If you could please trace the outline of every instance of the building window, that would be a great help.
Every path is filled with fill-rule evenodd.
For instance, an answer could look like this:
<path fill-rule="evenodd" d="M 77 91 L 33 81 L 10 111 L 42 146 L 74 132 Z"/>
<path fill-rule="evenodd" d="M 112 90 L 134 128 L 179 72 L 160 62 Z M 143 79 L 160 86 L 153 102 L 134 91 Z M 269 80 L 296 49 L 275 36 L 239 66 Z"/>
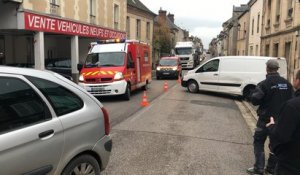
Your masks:
<path fill-rule="evenodd" d="M 278 55 L 279 43 L 275 43 L 273 49 L 273 57 L 278 57 Z"/>
<path fill-rule="evenodd" d="M 288 0 L 287 13 L 288 18 L 292 17 L 293 12 L 292 1 L 293 0 Z"/>
<path fill-rule="evenodd" d="M 276 16 L 275 20 L 276 18 L 276 23 L 279 23 L 280 17 L 280 10 L 281 0 L 277 0 L 276 3 Z"/>
<path fill-rule="evenodd" d="M 130 38 L 130 18 L 131 17 L 127 16 L 126 21 L 126 30 L 127 38 Z"/>
<path fill-rule="evenodd" d="M 254 32 L 254 19 L 252 19 L 252 29 L 251 33 L 253 36 Z"/>
<path fill-rule="evenodd" d="M 95 24 L 96 18 L 96 12 L 95 14 L 96 10 L 96 7 L 95 0 L 90 0 L 90 23 Z"/>
<path fill-rule="evenodd" d="M 141 37 L 141 21 L 142 20 L 138 19 L 136 21 L 136 39 L 140 39 Z"/>
<path fill-rule="evenodd" d="M 146 29 L 146 38 L 149 39 L 150 39 L 150 22 L 147 22 Z"/>
<path fill-rule="evenodd" d="M 269 56 L 270 45 L 268 43 L 265 48 L 265 56 Z"/>
<path fill-rule="evenodd" d="M 119 29 L 119 5 L 116 5 L 115 3 L 114 8 L 114 29 Z"/>
<path fill-rule="evenodd" d="M 58 15 L 59 9 L 59 0 L 50 0 L 50 13 L 53 15 Z"/>
<path fill-rule="evenodd" d="M 259 30 L 260 26 L 260 14 L 258 14 L 257 21 L 257 33 L 259 33 L 259 32 L 260 28 Z"/>

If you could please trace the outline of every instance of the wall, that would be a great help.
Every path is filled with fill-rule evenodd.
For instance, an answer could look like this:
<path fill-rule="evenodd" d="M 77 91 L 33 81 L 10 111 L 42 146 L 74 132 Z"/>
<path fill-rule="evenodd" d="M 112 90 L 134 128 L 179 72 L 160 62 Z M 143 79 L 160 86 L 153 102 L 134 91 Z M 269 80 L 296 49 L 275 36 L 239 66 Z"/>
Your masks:
<path fill-rule="evenodd" d="M 261 56 L 261 41 L 260 36 L 261 38 L 263 27 L 262 29 L 263 4 L 263 0 L 258 0 L 251 6 L 250 11 L 249 30 L 248 29 L 249 38 L 248 55 L 251 55 L 250 50 L 251 45 L 254 49 L 254 51 L 253 55 L 259 56 L 260 54 Z M 254 32 L 252 35 L 252 21 L 254 18 Z M 257 25 L 259 25 L 259 29 L 259 31 L 257 31 Z M 258 50 L 256 54 L 256 50 L 255 52 L 257 46 L 258 46 Z M 258 23 L 258 15 L 260 16 L 259 19 L 259 24 Z"/>

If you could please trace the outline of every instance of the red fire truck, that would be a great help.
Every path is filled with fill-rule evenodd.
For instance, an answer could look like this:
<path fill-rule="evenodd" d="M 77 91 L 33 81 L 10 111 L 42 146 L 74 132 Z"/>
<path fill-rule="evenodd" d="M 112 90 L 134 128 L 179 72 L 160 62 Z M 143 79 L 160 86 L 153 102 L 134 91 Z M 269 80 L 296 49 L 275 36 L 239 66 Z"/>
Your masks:
<path fill-rule="evenodd" d="M 115 39 L 111 40 L 103 40 L 92 43 L 88 54 L 84 64 L 79 65 L 78 67 L 80 71 L 79 81 L 79 85 L 95 96 L 102 96 L 121 95 L 125 100 L 129 100 L 130 98 L 131 91 L 141 88 L 147 89 L 149 83 L 152 81 L 151 71 L 152 60 L 150 56 L 150 47 L 148 44 L 134 40 L 122 40 Z"/>

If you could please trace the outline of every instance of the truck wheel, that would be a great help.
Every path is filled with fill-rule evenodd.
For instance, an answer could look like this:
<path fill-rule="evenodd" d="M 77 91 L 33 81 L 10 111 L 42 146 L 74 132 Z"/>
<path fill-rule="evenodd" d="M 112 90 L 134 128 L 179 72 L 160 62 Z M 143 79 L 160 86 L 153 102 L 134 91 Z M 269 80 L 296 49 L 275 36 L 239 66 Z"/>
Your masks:
<path fill-rule="evenodd" d="M 197 93 L 199 91 L 199 87 L 197 82 L 193 80 L 189 80 L 191 81 L 188 81 L 188 83 L 187 87 L 189 92 L 193 93 Z"/>
<path fill-rule="evenodd" d="M 62 173 L 62 175 L 80 174 L 85 175 L 89 175 L 93 174 L 96 175 L 100 175 L 100 167 L 96 159 L 93 157 L 89 155 L 82 155 L 72 160 L 65 168 Z"/>
<path fill-rule="evenodd" d="M 126 90 L 124 94 L 123 95 L 123 99 L 128 101 L 129 100 L 130 100 L 131 93 L 130 89 L 130 85 L 128 84 L 126 88 Z"/>

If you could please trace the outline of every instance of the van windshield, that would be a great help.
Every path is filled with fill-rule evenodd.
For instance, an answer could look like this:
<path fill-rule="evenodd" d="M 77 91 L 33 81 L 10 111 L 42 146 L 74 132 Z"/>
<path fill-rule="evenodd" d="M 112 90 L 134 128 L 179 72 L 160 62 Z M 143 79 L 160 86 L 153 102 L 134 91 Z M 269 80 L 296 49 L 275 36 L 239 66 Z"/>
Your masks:
<path fill-rule="evenodd" d="M 188 55 L 192 54 L 192 48 L 188 47 L 184 48 L 175 48 L 175 51 L 176 55 Z"/>
<path fill-rule="evenodd" d="M 159 61 L 159 65 L 162 66 L 176 66 L 177 64 L 177 60 L 173 59 L 162 59 Z"/>
<path fill-rule="evenodd" d="M 125 62 L 125 53 L 123 52 L 106 52 L 104 53 L 94 53 L 88 54 L 88 55 L 85 62 L 85 67 L 101 67 L 110 66 L 114 66 L 118 67 L 119 66 L 123 66 Z"/>

